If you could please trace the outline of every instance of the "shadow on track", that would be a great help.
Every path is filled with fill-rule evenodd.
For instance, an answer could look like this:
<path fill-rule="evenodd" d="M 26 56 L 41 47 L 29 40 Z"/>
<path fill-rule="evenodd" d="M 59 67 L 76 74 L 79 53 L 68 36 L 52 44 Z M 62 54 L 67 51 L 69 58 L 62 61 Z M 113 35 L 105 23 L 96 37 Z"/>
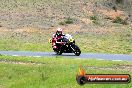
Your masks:
<path fill-rule="evenodd" d="M 67 53 L 60 55 L 58 55 L 54 53 L 55 54 L 50 54 L 53 56 L 71 56 L 80 57 L 78 56 L 77 56 L 71 53 Z"/>

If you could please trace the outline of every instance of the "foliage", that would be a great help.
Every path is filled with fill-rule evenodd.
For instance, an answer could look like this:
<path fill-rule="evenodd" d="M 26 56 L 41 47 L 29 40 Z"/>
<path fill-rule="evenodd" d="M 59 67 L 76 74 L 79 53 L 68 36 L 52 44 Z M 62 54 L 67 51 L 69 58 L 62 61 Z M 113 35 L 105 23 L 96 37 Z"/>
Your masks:
<path fill-rule="evenodd" d="M 59 26 L 60 25 L 72 24 L 73 23 L 73 19 L 71 19 L 70 17 L 61 22 L 59 22 Z"/>
<path fill-rule="evenodd" d="M 127 25 L 127 22 L 121 18 L 120 17 L 116 17 L 113 21 L 113 23 L 117 23 Z"/>
<path fill-rule="evenodd" d="M 91 16 L 90 19 L 90 21 L 91 19 L 94 24 L 99 24 L 97 16 L 93 15 L 95 16 Z"/>
<path fill-rule="evenodd" d="M 66 24 L 72 24 L 73 23 L 73 19 L 69 18 L 68 17 L 65 21 Z"/>
<path fill-rule="evenodd" d="M 116 0 L 116 3 L 122 3 L 124 1 L 122 0 Z"/>

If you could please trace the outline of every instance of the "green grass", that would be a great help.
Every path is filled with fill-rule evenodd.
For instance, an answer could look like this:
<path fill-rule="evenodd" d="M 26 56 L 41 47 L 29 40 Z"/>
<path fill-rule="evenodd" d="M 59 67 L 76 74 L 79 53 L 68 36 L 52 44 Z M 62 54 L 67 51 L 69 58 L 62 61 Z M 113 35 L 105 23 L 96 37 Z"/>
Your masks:
<path fill-rule="evenodd" d="M 74 33 L 75 32 L 71 32 L 68 34 L 72 34 L 74 39 L 75 39 L 76 43 L 80 48 L 82 52 L 86 52 L 103 53 L 109 53 L 126 54 L 131 54 L 132 52 L 132 32 L 131 27 L 128 26 L 114 25 L 115 28 L 112 30 L 111 31 L 113 32 L 104 32 L 110 29 L 108 29 L 102 30 L 97 27 L 98 31 L 97 32 L 96 27 L 93 29 L 83 29 Z M 51 38 L 51 37 L 54 32 L 49 31 L 45 30 L 38 30 L 38 32 L 29 33 L 25 32 L 13 32 L 15 31 L 10 32 L 6 32 L 0 35 L 0 50 L 6 50 L 29 51 L 36 51 L 49 52 L 53 51 L 50 43 L 48 43 L 49 38 Z M 65 32 L 64 32 L 65 34 L 67 33 Z"/>
<path fill-rule="evenodd" d="M 26 50 L 27 51 L 52 51 L 51 44 L 49 42 L 49 38 L 51 37 L 49 34 L 49 37 L 46 33 L 42 33 L 42 34 L 37 32 L 35 33 L 23 33 L 25 32 L 21 33 L 13 32 L 10 32 L 6 33 L 2 33 L 4 34 L 0 36 L 0 41 L 1 39 L 0 44 L 0 50 L 9 50 L 22 51 Z"/>
<path fill-rule="evenodd" d="M 79 33 L 69 33 L 74 35 L 73 36 L 76 41 L 76 43 L 80 48 L 82 52 L 86 52 L 103 53 L 109 53 L 126 54 L 130 54 L 132 51 L 132 45 L 131 36 L 132 30 L 130 29 L 120 29 L 122 30 L 111 32 L 113 33 L 106 33 L 106 34 L 102 32 L 103 34 L 98 33 L 94 32 L 89 32 L 83 33 L 85 32 Z M 12 38 L 12 34 L 5 33 L 5 36 L 1 36 L 0 39 L 1 39 L 0 44 L 0 50 L 8 50 L 25 51 L 36 51 L 49 52 L 53 51 L 50 43 L 48 43 L 48 41 L 52 34 L 52 32 L 50 32 L 50 34 L 43 33 L 41 34 L 37 32 L 35 33 L 31 33 L 25 36 L 28 36 L 26 37 L 23 36 L 27 33 L 23 33 L 17 34 L 17 36 L 13 35 L 15 36 Z"/>
<path fill-rule="evenodd" d="M 22 51 L 26 50 L 27 51 L 51 51 L 52 50 L 51 46 L 48 42 L 48 41 L 44 43 L 37 43 L 29 42 L 25 43 L 21 41 L 16 40 L 12 39 L 14 40 L 9 39 L 7 40 L 1 40 L 0 43 L 0 49 L 3 50 L 9 50 Z"/>
<path fill-rule="evenodd" d="M 88 52 L 103 53 L 114 53 L 123 54 L 127 54 L 131 53 L 132 49 L 132 43 L 130 38 L 131 34 L 129 37 L 125 34 L 128 34 L 122 31 L 122 33 L 102 34 L 91 33 L 90 35 L 90 33 L 86 34 L 81 34 L 75 35 L 77 44 L 78 44 L 83 52 Z M 129 34 L 132 32 L 128 33 Z"/>
<path fill-rule="evenodd" d="M 39 57 L 41 58 L 35 57 L 20 57 L 4 56 L 0 56 L 0 60 L 9 60 L 13 62 L 23 62 L 27 64 L 19 64 L 7 63 L 1 62 L 0 67 L 0 86 L 3 88 L 45 88 L 81 88 L 79 87 L 86 88 L 107 88 L 130 88 L 132 87 L 132 83 L 126 84 L 87 84 L 83 86 L 78 85 L 76 82 L 76 75 L 78 72 L 79 66 L 82 65 L 85 69 L 88 74 L 110 74 L 114 73 L 121 74 L 131 74 L 132 76 L 132 72 L 131 71 L 123 70 L 116 70 L 118 69 L 112 70 L 107 70 L 105 69 L 101 70 L 89 68 L 86 67 L 89 66 L 93 66 L 100 67 L 105 66 L 109 67 L 117 65 L 131 65 L 132 63 L 132 62 L 124 61 L 110 61 L 91 59 L 85 60 L 87 59 L 78 59 L 59 57 Z M 30 62 L 35 63 L 37 64 L 30 64 Z M 38 63 L 44 63 L 39 65 L 38 64 Z"/>

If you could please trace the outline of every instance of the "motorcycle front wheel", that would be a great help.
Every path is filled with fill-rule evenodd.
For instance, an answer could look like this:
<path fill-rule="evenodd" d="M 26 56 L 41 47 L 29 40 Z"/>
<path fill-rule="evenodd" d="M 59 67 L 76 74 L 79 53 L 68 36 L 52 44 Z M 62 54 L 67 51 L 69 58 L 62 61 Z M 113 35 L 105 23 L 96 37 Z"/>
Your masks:
<path fill-rule="evenodd" d="M 81 51 L 77 45 L 74 45 L 72 48 L 75 55 L 78 56 L 81 54 Z"/>

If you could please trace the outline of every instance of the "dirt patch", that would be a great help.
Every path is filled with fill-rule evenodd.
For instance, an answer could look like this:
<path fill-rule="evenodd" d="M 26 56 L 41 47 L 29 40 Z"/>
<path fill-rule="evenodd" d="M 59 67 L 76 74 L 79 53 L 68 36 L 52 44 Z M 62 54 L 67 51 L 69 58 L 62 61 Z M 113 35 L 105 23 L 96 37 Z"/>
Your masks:
<path fill-rule="evenodd" d="M 15 32 L 25 32 L 29 33 L 38 32 L 39 30 L 34 28 L 28 27 L 30 28 L 24 28 L 15 30 Z"/>
<path fill-rule="evenodd" d="M 0 33 L 9 32 L 12 30 L 2 27 L 0 29 Z"/>
<path fill-rule="evenodd" d="M 116 12 L 113 10 L 109 10 L 101 9 L 96 10 L 98 11 L 104 15 L 112 19 L 116 19 L 114 18 L 119 17 L 123 19 L 126 19 L 126 17 L 123 11 L 117 10 L 117 12 Z"/>
<path fill-rule="evenodd" d="M 86 24 L 92 23 L 92 20 L 86 18 L 82 18 L 81 21 Z"/>

